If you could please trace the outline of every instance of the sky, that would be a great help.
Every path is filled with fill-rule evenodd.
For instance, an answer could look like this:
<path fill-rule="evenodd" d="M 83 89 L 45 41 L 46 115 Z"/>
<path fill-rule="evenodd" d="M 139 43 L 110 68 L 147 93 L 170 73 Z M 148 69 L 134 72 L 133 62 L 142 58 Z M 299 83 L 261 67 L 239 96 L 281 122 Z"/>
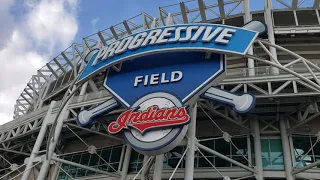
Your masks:
<path fill-rule="evenodd" d="M 82 38 L 121 22 L 143 12 L 145 12 L 154 17 L 158 17 L 158 7 L 160 7 L 178 3 L 182 0 L 0 0 L 1 4 L 0 9 L 0 87 L 0 125 L 12 120 L 14 108 L 14 104 L 33 74 L 43 66 L 60 52 L 68 47 L 74 42 L 81 43 Z M 251 0 L 250 5 L 252 10 L 258 10 L 263 8 L 263 0 Z M 218 0 L 204 0 L 205 3 L 214 3 Z M 282 0 L 290 4 L 290 0 Z M 274 5 L 280 7 L 279 2 Z"/>

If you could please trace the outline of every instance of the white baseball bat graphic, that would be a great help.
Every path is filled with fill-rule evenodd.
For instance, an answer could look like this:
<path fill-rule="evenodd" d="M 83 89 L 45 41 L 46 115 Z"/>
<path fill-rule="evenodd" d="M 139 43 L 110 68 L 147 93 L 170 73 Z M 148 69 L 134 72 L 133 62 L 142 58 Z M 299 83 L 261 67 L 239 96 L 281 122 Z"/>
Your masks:
<path fill-rule="evenodd" d="M 252 109 L 255 103 L 255 99 L 253 95 L 247 94 L 237 95 L 214 87 L 210 87 L 202 96 L 203 98 L 217 101 L 228 104 L 232 105 L 234 107 L 236 112 L 241 113 L 245 113 Z"/>
<path fill-rule="evenodd" d="M 86 126 L 90 124 L 95 118 L 99 116 L 107 113 L 111 111 L 120 107 L 121 107 L 120 103 L 118 103 L 116 99 L 112 97 L 103 103 L 91 109 L 86 110 L 82 110 L 78 115 L 77 120 L 77 124 L 81 126 Z"/>

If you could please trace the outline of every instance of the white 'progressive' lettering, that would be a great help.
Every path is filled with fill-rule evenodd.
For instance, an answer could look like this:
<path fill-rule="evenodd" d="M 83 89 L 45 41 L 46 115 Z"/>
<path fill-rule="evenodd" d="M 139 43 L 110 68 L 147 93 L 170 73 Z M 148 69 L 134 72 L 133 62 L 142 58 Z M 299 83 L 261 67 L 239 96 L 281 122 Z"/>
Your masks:
<path fill-rule="evenodd" d="M 132 36 L 129 36 L 119 41 L 114 42 L 108 46 L 101 47 L 95 59 L 92 64 L 94 67 L 99 61 L 108 59 L 120 54 L 124 53 L 125 51 L 139 49 L 137 48 L 149 46 L 157 44 L 158 45 L 169 43 L 187 42 L 189 41 L 194 42 L 199 41 L 199 37 L 202 35 L 201 41 L 205 43 L 209 43 L 211 42 L 219 44 L 227 44 L 232 37 L 236 30 L 230 28 L 218 27 L 214 29 L 212 26 L 182 26 L 178 27 L 167 27 L 163 29 L 155 29 L 148 32 L 142 32 Z M 181 37 L 181 32 L 185 32 L 185 36 Z M 172 33 L 175 36 L 171 37 Z"/>

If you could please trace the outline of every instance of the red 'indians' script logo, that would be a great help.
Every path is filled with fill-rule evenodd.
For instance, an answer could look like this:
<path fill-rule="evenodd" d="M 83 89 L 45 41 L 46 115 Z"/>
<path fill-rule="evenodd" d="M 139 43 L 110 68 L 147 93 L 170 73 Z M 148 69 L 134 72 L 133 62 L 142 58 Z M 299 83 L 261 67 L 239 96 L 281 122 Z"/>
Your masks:
<path fill-rule="evenodd" d="M 143 111 L 135 111 L 131 109 L 124 112 L 117 118 L 117 120 L 109 124 L 108 130 L 111 134 L 115 134 L 119 132 L 123 129 L 128 129 L 128 127 L 132 127 L 142 133 L 146 130 L 159 127 L 165 127 L 178 125 L 182 125 L 188 123 L 191 117 L 187 114 L 186 107 L 179 107 L 181 108 L 176 107 L 159 109 L 157 106 L 150 106 L 147 110 Z"/>

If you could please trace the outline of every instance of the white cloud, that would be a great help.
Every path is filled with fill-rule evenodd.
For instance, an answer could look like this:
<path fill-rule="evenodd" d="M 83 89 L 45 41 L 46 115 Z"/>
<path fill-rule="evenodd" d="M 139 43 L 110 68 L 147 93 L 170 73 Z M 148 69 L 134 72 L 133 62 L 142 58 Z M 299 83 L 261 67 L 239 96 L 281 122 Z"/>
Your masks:
<path fill-rule="evenodd" d="M 96 26 L 100 19 L 98 18 L 100 17 L 95 17 L 97 18 L 92 19 L 90 22 L 92 26 L 92 29 L 95 33 L 96 31 Z"/>
<path fill-rule="evenodd" d="M 10 25 L 8 27 L 9 31 L 4 33 L 0 33 L 0 39 L 3 39 L 2 44 L 0 42 L 0 124 L 2 124 L 12 120 L 13 112 L 13 108 L 16 100 L 31 77 L 40 68 L 55 54 L 51 54 L 56 50 L 62 50 L 68 47 L 72 42 L 78 30 L 78 24 L 76 18 L 76 13 L 78 4 L 77 0 L 41 0 L 37 1 L 33 0 L 24 1 L 23 5 L 26 10 L 27 14 L 24 15 L 18 23 L 13 21 L 13 15 L 8 11 L 15 1 L 5 0 L 1 3 L 0 10 L 0 23 Z"/>

